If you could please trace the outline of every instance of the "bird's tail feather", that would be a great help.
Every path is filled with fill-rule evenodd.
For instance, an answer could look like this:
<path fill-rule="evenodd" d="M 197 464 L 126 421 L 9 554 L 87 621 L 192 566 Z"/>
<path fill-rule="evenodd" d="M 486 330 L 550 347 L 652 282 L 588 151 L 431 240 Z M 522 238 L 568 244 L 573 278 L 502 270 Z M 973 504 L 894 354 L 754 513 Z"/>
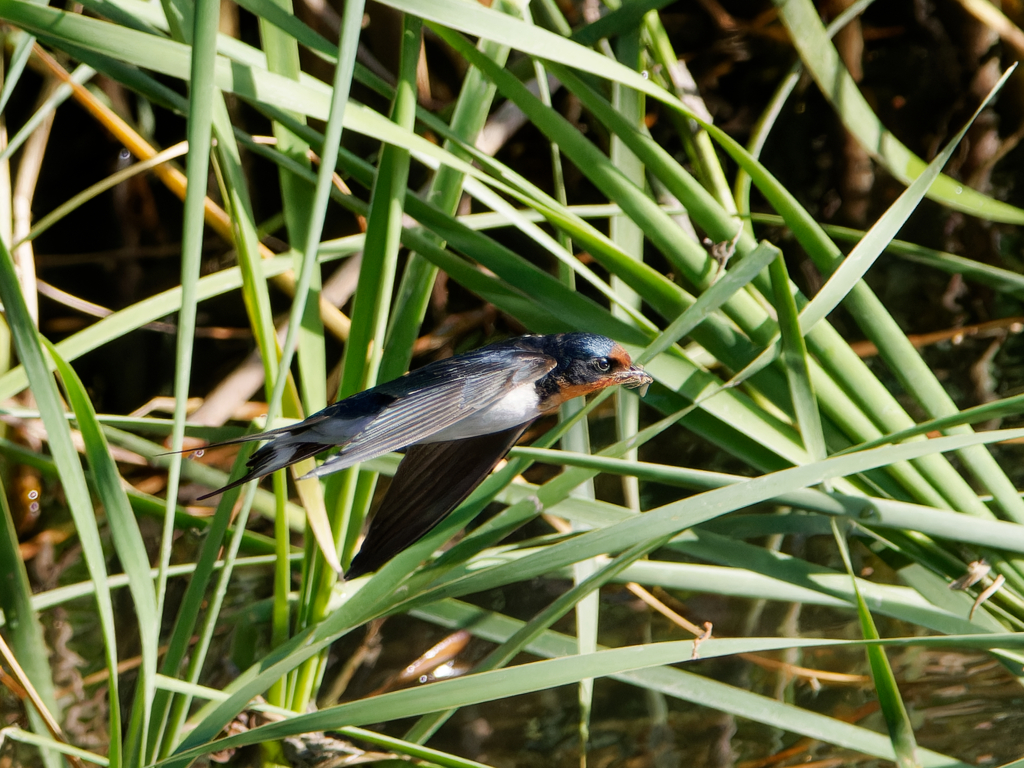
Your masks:
<path fill-rule="evenodd" d="M 188 454 L 220 447 L 276 438 L 283 436 L 289 436 L 296 432 L 296 427 L 300 426 L 301 422 L 296 424 L 277 428 L 263 432 L 246 434 L 236 438 L 212 443 L 196 448 L 185 448 L 179 451 L 169 451 L 156 455 L 171 455 L 177 453 Z"/>
<path fill-rule="evenodd" d="M 199 501 L 222 493 L 254 479 L 259 478 L 326 450 L 331 446 L 318 442 L 289 442 L 289 437 L 296 440 L 299 436 L 286 436 L 282 435 L 256 451 L 247 461 L 248 472 L 242 477 L 217 490 L 199 497 Z"/>

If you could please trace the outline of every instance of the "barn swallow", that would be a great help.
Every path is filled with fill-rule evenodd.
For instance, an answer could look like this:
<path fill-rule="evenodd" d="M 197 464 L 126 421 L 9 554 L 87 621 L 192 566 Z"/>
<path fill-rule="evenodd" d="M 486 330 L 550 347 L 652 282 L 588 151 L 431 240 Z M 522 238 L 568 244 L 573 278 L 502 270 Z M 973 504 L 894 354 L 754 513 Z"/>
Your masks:
<path fill-rule="evenodd" d="M 606 337 L 586 332 L 551 335 L 528 335 L 502 341 L 428 365 L 336 403 L 294 425 L 243 437 L 228 443 L 270 440 L 249 458 L 247 475 L 201 498 L 208 498 L 336 446 L 342 448 L 302 478 L 326 475 L 401 448 L 408 448 L 369 528 L 361 548 L 345 575 L 347 580 L 375 570 L 422 537 L 469 496 L 515 444 L 532 422 L 569 400 L 618 384 L 646 389 L 652 379 L 621 346 Z"/>

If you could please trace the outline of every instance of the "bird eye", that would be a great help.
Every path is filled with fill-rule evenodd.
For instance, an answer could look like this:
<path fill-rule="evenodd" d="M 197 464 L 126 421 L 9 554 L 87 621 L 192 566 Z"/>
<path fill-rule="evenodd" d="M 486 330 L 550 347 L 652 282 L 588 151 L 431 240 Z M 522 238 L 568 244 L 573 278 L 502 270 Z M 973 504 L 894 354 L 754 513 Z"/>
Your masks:
<path fill-rule="evenodd" d="M 609 359 L 605 357 L 600 357 L 602 358 L 597 358 L 594 362 L 594 366 L 602 373 L 610 371 L 611 365 Z"/>

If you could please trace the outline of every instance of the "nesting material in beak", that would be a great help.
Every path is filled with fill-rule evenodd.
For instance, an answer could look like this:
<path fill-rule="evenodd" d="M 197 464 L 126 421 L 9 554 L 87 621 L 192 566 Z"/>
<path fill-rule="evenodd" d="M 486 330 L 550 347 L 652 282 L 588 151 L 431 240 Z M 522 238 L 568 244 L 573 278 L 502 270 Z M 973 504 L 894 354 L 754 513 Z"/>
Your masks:
<path fill-rule="evenodd" d="M 629 370 L 622 373 L 622 379 L 621 383 L 628 387 L 639 389 L 638 393 L 642 398 L 646 395 L 653 378 L 638 365 L 632 365 Z"/>

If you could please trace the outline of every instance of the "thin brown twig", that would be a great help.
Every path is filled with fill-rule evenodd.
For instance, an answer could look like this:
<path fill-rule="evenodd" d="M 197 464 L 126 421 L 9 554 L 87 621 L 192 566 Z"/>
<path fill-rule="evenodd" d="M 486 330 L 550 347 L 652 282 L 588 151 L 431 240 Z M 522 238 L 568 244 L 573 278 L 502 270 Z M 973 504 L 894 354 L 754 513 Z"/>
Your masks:
<path fill-rule="evenodd" d="M 908 339 L 917 349 L 945 341 L 950 341 L 957 344 L 966 338 L 978 336 L 982 337 L 997 331 L 1008 331 L 1012 333 L 1019 333 L 1024 331 L 1024 317 L 1014 316 L 996 320 L 922 334 L 908 335 Z M 878 350 L 874 343 L 868 341 L 852 342 L 850 348 L 862 358 L 872 357 L 878 355 Z"/>
<path fill-rule="evenodd" d="M 736 655 L 765 669 L 782 670 L 796 677 L 845 684 L 862 685 L 870 682 L 869 676 L 831 672 L 802 667 L 751 653 L 741 653 Z M 628 583 L 627 588 L 650 606 L 674 623 L 699 638 L 708 639 L 706 629 L 697 626 L 683 617 L 641 586 L 634 583 Z"/>

